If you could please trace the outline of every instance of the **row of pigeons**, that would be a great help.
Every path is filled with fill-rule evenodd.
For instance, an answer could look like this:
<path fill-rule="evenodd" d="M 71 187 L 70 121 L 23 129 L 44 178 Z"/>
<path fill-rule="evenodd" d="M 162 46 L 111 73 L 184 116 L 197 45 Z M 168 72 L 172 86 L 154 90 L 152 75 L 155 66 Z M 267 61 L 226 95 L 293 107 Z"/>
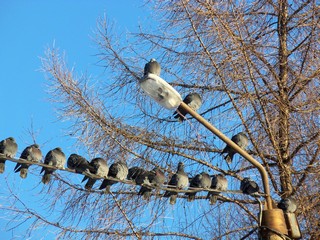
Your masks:
<path fill-rule="evenodd" d="M 197 193 L 197 188 L 204 190 L 215 190 L 213 191 L 208 191 L 207 197 L 212 205 L 217 201 L 220 191 L 226 191 L 228 187 L 228 182 L 226 177 L 222 174 L 218 174 L 211 176 L 205 172 L 197 174 L 190 180 L 184 169 L 184 163 L 180 162 L 178 164 L 177 170 L 166 183 L 166 178 L 164 173 L 158 166 L 149 171 L 137 166 L 129 168 L 124 160 L 112 163 L 109 168 L 105 159 L 101 158 L 94 158 L 89 162 L 83 157 L 77 154 L 71 154 L 67 159 L 61 148 L 58 147 L 49 151 L 46 155 L 43 163 L 56 168 L 44 167 L 41 169 L 42 177 L 42 182 L 45 184 L 50 183 L 51 175 L 56 169 L 63 169 L 66 162 L 69 169 L 73 169 L 78 174 L 89 173 L 101 178 L 106 178 L 110 177 L 122 181 L 126 179 L 130 180 L 141 186 L 138 195 L 141 195 L 144 199 L 149 200 L 154 188 L 158 192 L 163 185 L 167 183 L 169 189 L 183 190 L 188 188 L 195 191 L 191 191 L 184 193 L 187 197 L 188 201 L 193 201 Z M 8 158 L 14 158 L 18 150 L 18 146 L 13 136 L 0 141 L 0 153 L 4 155 Z M 41 161 L 42 157 L 42 152 L 37 144 L 32 144 L 24 149 L 19 158 L 37 163 Z M 245 177 L 241 182 L 240 189 L 244 194 L 251 194 L 258 193 L 259 187 L 257 183 Z M 30 164 L 26 163 L 17 163 L 14 170 L 19 173 L 22 178 L 26 178 Z M 278 206 L 283 209 L 295 210 L 297 209 L 291 206 L 296 202 L 292 199 L 283 199 Z M 118 181 L 109 179 L 104 179 L 99 188 L 109 192 L 112 185 L 118 183 Z M 162 196 L 170 199 L 170 203 L 175 204 L 179 192 L 167 190 Z M 98 179 L 95 177 L 91 178 L 86 174 L 81 182 L 87 181 L 84 188 L 90 190 Z M 0 159 L 0 173 L 4 172 L 6 159 Z"/>
<path fill-rule="evenodd" d="M 134 181 L 137 185 L 142 185 L 138 194 L 143 196 L 145 199 L 149 199 L 154 188 L 159 188 L 167 181 L 164 172 L 158 167 L 154 168 L 153 170 L 149 171 L 137 166 L 129 168 L 123 160 L 113 163 L 109 168 L 104 158 L 93 158 L 90 163 L 83 157 L 77 154 L 71 154 L 67 159 L 61 148 L 58 147 L 49 151 L 44 158 L 44 164 L 56 168 L 43 167 L 40 173 L 43 173 L 42 182 L 45 184 L 49 183 L 52 173 L 57 169 L 63 169 L 66 162 L 69 169 L 75 170 L 75 172 L 83 174 L 84 172 L 93 174 L 101 178 L 106 178 L 110 177 L 115 179 L 124 180 L 126 179 Z M 194 188 L 211 189 L 219 191 L 226 191 L 228 184 L 226 177 L 221 174 L 213 175 L 212 178 L 205 172 L 198 174 L 189 180 L 188 174 L 184 171 L 184 164 L 179 162 L 176 173 L 172 175 L 168 183 L 168 188 L 185 189 L 189 186 L 192 190 Z M 29 161 L 37 163 L 41 161 L 42 157 L 42 152 L 37 144 L 32 144 L 24 149 L 19 158 Z M 9 158 L 13 158 L 17 154 L 18 147 L 13 136 L 0 141 L 0 152 Z M 259 190 L 258 185 L 245 177 L 241 184 L 241 189 L 244 193 L 251 194 Z M 26 178 L 30 164 L 26 163 L 17 163 L 14 170 L 20 173 L 21 178 Z M 99 189 L 106 189 L 107 192 L 110 191 L 110 187 L 119 181 L 108 179 L 104 179 Z M 91 189 L 97 180 L 97 178 L 91 178 L 85 174 L 83 181 L 87 181 L 85 185 L 85 189 Z M 178 192 L 167 190 L 163 196 L 170 197 L 170 203 L 175 204 Z M 208 192 L 208 198 L 212 204 L 216 202 L 217 198 L 217 193 L 213 192 Z M 184 193 L 188 196 L 188 201 L 195 200 L 196 191 Z M 0 173 L 4 172 L 6 159 L 0 159 Z"/>

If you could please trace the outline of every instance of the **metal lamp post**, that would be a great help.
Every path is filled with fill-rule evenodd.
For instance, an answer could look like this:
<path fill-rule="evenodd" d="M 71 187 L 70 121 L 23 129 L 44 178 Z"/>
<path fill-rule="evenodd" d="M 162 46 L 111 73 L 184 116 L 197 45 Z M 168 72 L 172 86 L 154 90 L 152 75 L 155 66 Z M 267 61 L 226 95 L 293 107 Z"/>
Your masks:
<path fill-rule="evenodd" d="M 270 194 L 269 182 L 266 170 L 262 165 L 244 150 L 240 147 L 211 124 L 195 111 L 182 101 L 182 99 L 180 95 L 173 87 L 160 77 L 154 74 L 149 74 L 140 81 L 140 85 L 146 94 L 152 98 L 162 106 L 168 109 L 175 109 L 180 106 L 185 110 L 198 121 L 214 134 L 231 147 L 242 156 L 255 166 L 259 171 L 261 175 L 264 188 L 264 191 L 267 205 L 267 209 L 272 209 L 272 200 Z"/>
<path fill-rule="evenodd" d="M 255 159 L 230 139 L 222 133 L 210 123 L 186 104 L 182 100 L 180 95 L 173 87 L 160 77 L 154 74 L 149 73 L 140 80 L 139 84 L 146 94 L 152 98 L 162 106 L 168 109 L 177 109 L 179 106 L 185 110 L 199 122 L 242 156 L 257 168 L 260 174 L 262 179 L 266 202 L 265 210 L 262 213 L 262 220 L 261 233 L 264 239 L 283 239 L 276 233 L 284 234 L 288 234 L 287 228 L 282 210 L 273 207 L 272 199 L 270 193 L 269 181 L 267 173 L 264 167 Z"/>

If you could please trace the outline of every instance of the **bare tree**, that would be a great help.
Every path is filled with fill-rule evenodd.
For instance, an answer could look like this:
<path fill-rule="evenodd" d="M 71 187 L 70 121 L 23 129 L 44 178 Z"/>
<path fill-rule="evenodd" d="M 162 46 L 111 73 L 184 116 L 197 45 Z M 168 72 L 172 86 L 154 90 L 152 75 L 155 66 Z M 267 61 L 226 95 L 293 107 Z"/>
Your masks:
<path fill-rule="evenodd" d="M 95 80 L 86 75 L 79 75 L 66 64 L 64 56 L 55 49 L 48 49 L 43 60 L 43 69 L 48 75 L 52 100 L 59 102 L 61 119 L 73 121 L 72 134 L 77 136 L 79 144 L 88 148 L 88 154 L 107 157 L 109 163 L 124 158 L 129 166 L 139 165 L 149 170 L 158 165 L 168 176 L 173 173 L 179 160 L 184 162 L 190 177 L 202 171 L 226 174 L 229 181 L 229 189 L 239 189 L 241 178 L 249 176 L 261 185 L 260 175 L 243 159 L 236 156 L 229 171 L 220 153 L 225 145 L 192 118 L 181 124 L 172 118 L 172 112 L 163 109 L 143 94 L 138 85 L 138 80 L 142 77 L 144 64 L 151 58 L 156 58 L 162 68 L 161 77 L 167 80 L 184 96 L 192 91 L 202 94 L 204 103 L 200 110 L 201 115 L 230 137 L 240 131 L 246 132 L 251 142 L 249 152 L 265 166 L 270 180 L 273 200 L 293 196 L 300 203 L 297 213 L 301 229 L 306 238 L 314 239 L 319 236 L 320 212 L 319 178 L 320 114 L 319 7 L 316 1 L 226 1 L 222 2 L 204 0 L 184 1 L 158 1 L 153 7 L 154 15 L 159 24 L 155 26 L 141 26 L 140 32 L 131 34 L 126 42 L 114 31 L 111 23 L 104 19 L 99 19 L 96 37 L 99 48 L 99 62 L 107 71 L 103 79 Z M 137 196 L 137 190 L 134 186 L 123 184 L 113 185 L 111 194 L 102 194 L 98 190 L 87 191 L 67 174 L 56 173 L 56 182 L 47 189 L 52 213 L 60 205 L 58 199 L 63 199 L 65 205 L 56 221 L 27 209 L 28 207 L 12 209 L 35 219 L 39 222 L 57 227 L 61 237 L 71 237 L 96 238 L 110 235 L 113 239 L 128 237 L 136 238 L 175 237 L 195 239 L 238 239 L 257 229 L 259 205 L 251 197 L 232 194 L 223 194 L 216 205 L 210 206 L 204 194 L 198 194 L 195 201 L 190 204 L 182 194 L 175 206 L 170 206 L 167 200 L 156 194 L 147 202 Z"/>

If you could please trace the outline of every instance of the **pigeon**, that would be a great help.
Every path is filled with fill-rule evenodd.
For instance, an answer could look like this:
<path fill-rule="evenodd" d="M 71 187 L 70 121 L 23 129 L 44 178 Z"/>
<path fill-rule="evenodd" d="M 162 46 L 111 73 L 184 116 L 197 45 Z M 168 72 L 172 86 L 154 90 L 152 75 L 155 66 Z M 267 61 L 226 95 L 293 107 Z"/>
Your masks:
<path fill-rule="evenodd" d="M 54 149 L 49 151 L 46 155 L 44 160 L 44 164 L 46 164 L 50 166 L 52 166 L 63 169 L 66 162 L 66 157 L 60 147 L 58 147 Z M 44 172 L 44 174 L 42 178 L 42 183 L 47 184 L 50 182 L 51 175 L 55 170 L 55 169 L 43 167 L 40 173 Z"/>
<path fill-rule="evenodd" d="M 144 76 L 147 76 L 149 73 L 154 74 L 158 76 L 160 76 L 161 68 L 160 64 L 153 58 L 146 64 L 145 63 L 144 72 Z"/>
<path fill-rule="evenodd" d="M 107 177 L 108 176 L 109 168 L 105 159 L 99 157 L 91 160 L 90 165 L 93 169 L 90 171 L 91 173 L 103 178 Z M 85 175 L 82 181 L 83 182 L 88 179 L 87 183 L 85 185 L 85 189 L 89 189 L 88 190 L 92 189 L 93 186 L 97 180 L 98 179 L 91 178 Z"/>
<path fill-rule="evenodd" d="M 120 180 L 125 180 L 128 174 L 128 168 L 126 163 L 122 160 L 118 161 L 120 162 L 116 162 L 111 165 L 109 169 L 108 177 L 116 178 Z M 102 182 L 102 183 L 99 189 L 101 190 L 102 189 L 106 188 L 105 192 L 109 192 L 110 190 L 111 185 L 112 185 L 118 182 L 117 181 L 106 179 Z"/>
<path fill-rule="evenodd" d="M 190 93 L 184 98 L 183 102 L 185 103 L 191 108 L 195 111 L 196 111 L 200 108 L 202 104 L 202 100 L 201 96 L 197 93 Z M 183 122 L 185 120 L 185 116 L 188 112 L 181 107 L 179 106 L 177 110 L 177 111 L 174 112 L 174 118 L 178 119 L 179 122 Z"/>
<path fill-rule="evenodd" d="M 238 146 L 244 150 L 246 149 L 249 143 L 249 142 L 248 138 L 244 132 L 240 132 L 232 137 L 231 140 L 237 144 Z M 223 150 L 221 154 L 222 156 L 224 153 L 228 153 L 227 154 L 225 158 L 225 160 L 228 162 L 226 163 L 231 163 L 233 159 L 233 157 L 236 152 L 235 150 L 228 145 L 223 149 Z"/>
<path fill-rule="evenodd" d="M 140 167 L 135 166 L 135 167 L 130 168 L 128 171 L 127 179 L 129 180 L 133 180 L 137 185 L 141 185 L 146 180 L 147 180 L 148 171 Z"/>
<path fill-rule="evenodd" d="M 67 162 L 67 167 L 70 169 L 75 170 L 76 173 L 81 173 L 81 174 L 86 171 L 87 173 L 88 171 L 93 172 L 94 170 L 94 169 L 85 158 L 77 154 L 71 154 L 68 159 Z"/>
<path fill-rule="evenodd" d="M 16 143 L 14 138 L 12 137 L 8 137 L 0 142 L 0 153 L 4 154 L 6 157 L 10 158 L 14 158 L 15 154 L 16 155 L 18 148 L 17 143 Z M 2 159 L 1 157 L 0 162 L 0 173 L 3 173 L 5 170 L 5 163 L 6 159 Z"/>
<path fill-rule="evenodd" d="M 164 174 L 159 167 L 155 167 L 155 168 L 147 173 L 147 176 L 149 184 L 153 187 L 157 187 L 156 188 L 160 187 L 164 184 L 165 180 L 165 176 Z M 145 200 L 149 200 L 151 195 L 152 189 L 152 188 L 146 186 L 142 186 L 139 191 L 138 195 L 142 195 Z"/>
<path fill-rule="evenodd" d="M 228 187 L 228 182 L 226 177 L 222 174 L 216 174 L 218 175 L 213 175 L 211 183 L 211 187 L 210 188 L 214 190 L 221 191 L 226 191 Z M 211 205 L 215 204 L 218 198 L 218 195 L 220 195 L 220 193 L 211 192 L 209 191 L 207 195 L 206 199 L 209 199 Z"/>
<path fill-rule="evenodd" d="M 289 198 L 281 199 L 282 200 L 278 203 L 277 207 L 281 209 L 286 213 L 294 213 L 297 209 L 297 204 L 296 200 L 291 197 L 287 197 Z"/>
<path fill-rule="evenodd" d="M 20 157 L 22 159 L 23 159 L 34 162 L 40 162 L 42 158 L 42 153 L 40 149 L 38 144 L 32 144 L 24 149 Z M 25 178 L 27 177 L 28 169 L 30 165 L 31 164 L 23 163 L 17 163 L 14 169 L 16 173 L 19 172 L 20 172 L 20 176 L 21 178 Z"/>
<path fill-rule="evenodd" d="M 248 195 L 256 193 L 259 191 L 259 187 L 258 184 L 249 178 L 244 178 L 241 182 L 240 189 L 244 194 L 248 194 Z"/>
<path fill-rule="evenodd" d="M 189 188 L 203 188 L 205 189 L 210 188 L 211 184 L 211 179 L 208 173 L 204 172 L 201 173 L 196 175 L 191 179 Z M 190 202 L 194 200 L 197 192 L 188 192 L 184 194 L 189 197 L 187 201 Z"/>
<path fill-rule="evenodd" d="M 185 188 L 188 186 L 189 182 L 188 176 L 187 175 L 184 170 L 184 164 L 181 162 L 179 162 L 178 166 L 177 171 L 171 178 L 168 184 L 169 185 L 168 188 L 175 188 L 180 190 Z M 172 204 L 172 205 L 176 203 L 176 199 L 178 194 L 177 192 L 166 191 L 164 195 L 164 197 L 170 197 L 170 204 Z"/>

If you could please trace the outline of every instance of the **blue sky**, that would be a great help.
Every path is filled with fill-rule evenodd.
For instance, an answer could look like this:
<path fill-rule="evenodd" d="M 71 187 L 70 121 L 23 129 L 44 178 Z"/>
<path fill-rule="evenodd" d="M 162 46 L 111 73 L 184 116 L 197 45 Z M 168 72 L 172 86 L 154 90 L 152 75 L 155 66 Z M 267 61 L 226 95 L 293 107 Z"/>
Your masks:
<path fill-rule="evenodd" d="M 1 120 L 1 139 L 13 135 L 20 144 L 24 145 L 33 141 L 27 132 L 33 122 L 34 130 L 38 132 L 37 139 L 41 145 L 47 142 L 61 144 L 61 137 L 65 129 L 66 125 L 56 121 L 55 106 L 48 101 L 49 96 L 46 92 L 46 81 L 43 73 L 39 70 L 41 66 L 40 57 L 44 55 L 44 50 L 54 45 L 67 53 L 67 60 L 70 65 L 74 65 L 80 71 L 88 70 L 90 73 L 98 71 L 102 73 L 103 69 L 95 66 L 97 59 L 95 55 L 98 51 L 92 39 L 96 25 L 97 18 L 106 14 L 109 19 L 114 20 L 119 28 L 131 30 L 135 30 L 141 18 L 143 11 L 139 7 L 142 3 L 137 1 L 44 1 L 0 1 L 0 24 L 1 34 L 0 43 L 1 47 L 0 56 L 1 69 L 0 73 L 1 93 L 4 104 L 2 104 L 2 112 L 6 114 Z"/>
<path fill-rule="evenodd" d="M 72 151 L 72 140 L 68 137 L 63 137 L 68 126 L 68 122 L 57 121 L 57 115 L 55 111 L 55 105 L 48 100 L 50 96 L 46 93 L 46 81 L 44 73 L 40 71 L 41 65 L 40 57 L 44 56 L 44 52 L 47 47 L 55 46 L 62 50 L 66 51 L 69 65 L 73 65 L 80 71 L 86 71 L 90 73 L 99 74 L 103 73 L 103 69 L 95 65 L 98 59 L 94 56 L 98 51 L 92 39 L 96 25 L 97 18 L 105 15 L 111 20 L 123 31 L 136 31 L 139 23 L 146 17 L 142 1 L 117 0 L 111 1 L 88 1 L 80 0 L 74 1 L 50 0 L 40 0 L 16 1 L 2 0 L 0 4 L 0 27 L 1 31 L 0 44 L 0 63 L 1 69 L 0 73 L 2 106 L 1 111 L 3 116 L 0 120 L 0 140 L 10 136 L 15 137 L 19 147 L 17 158 L 27 145 L 34 143 L 28 131 L 33 126 L 37 142 L 41 145 L 44 156 L 51 149 L 60 145 L 68 156 Z M 13 174 L 14 163 L 7 162 L 5 175 L 0 175 L 2 186 L 6 185 L 5 180 L 21 190 L 21 194 L 26 202 L 33 202 L 35 197 L 27 191 L 31 188 L 30 182 L 35 180 L 40 182 L 40 180 L 31 176 L 24 180 L 20 179 L 17 174 Z M 0 225 L 1 239 L 22 239 L 21 235 L 27 226 L 22 226 L 16 230 L 5 232 L 5 225 L 10 216 L 4 217 L 0 209 Z M 8 192 L 5 186 L 0 192 L 0 206 L 5 201 Z M 33 236 L 29 239 L 39 239 L 39 236 Z"/>

